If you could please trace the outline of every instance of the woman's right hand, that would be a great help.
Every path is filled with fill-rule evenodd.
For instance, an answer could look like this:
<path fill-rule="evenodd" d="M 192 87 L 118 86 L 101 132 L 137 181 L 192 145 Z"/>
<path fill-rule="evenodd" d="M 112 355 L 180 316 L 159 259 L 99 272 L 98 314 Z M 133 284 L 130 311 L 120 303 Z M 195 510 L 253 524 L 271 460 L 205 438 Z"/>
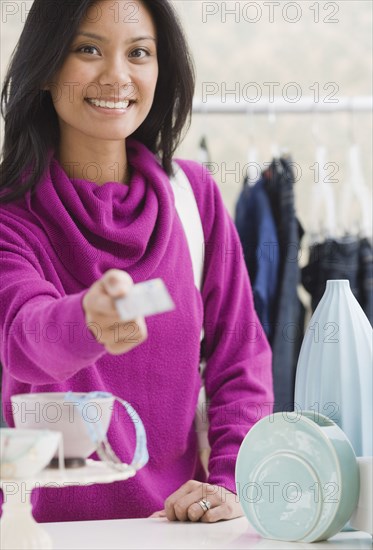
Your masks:
<path fill-rule="evenodd" d="M 145 320 L 142 316 L 129 322 L 123 322 L 120 318 L 115 306 L 114 299 L 126 296 L 133 283 L 131 276 L 127 272 L 116 269 L 112 269 L 107 272 L 89 288 L 82 301 L 84 311 L 87 325 L 95 337 L 98 342 L 104 345 L 108 353 L 115 355 L 119 355 L 127 352 L 139 345 L 147 339 L 147 329 Z"/>

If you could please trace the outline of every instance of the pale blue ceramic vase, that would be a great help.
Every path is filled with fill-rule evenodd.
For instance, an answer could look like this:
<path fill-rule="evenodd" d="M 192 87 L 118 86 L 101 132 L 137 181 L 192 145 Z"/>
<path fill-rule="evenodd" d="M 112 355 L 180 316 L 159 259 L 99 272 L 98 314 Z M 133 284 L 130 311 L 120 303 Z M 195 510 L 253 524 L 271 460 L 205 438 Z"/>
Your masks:
<path fill-rule="evenodd" d="M 372 396 L 372 327 L 363 310 L 351 291 L 349 280 L 328 280 L 326 286 L 326 290 L 310 321 L 302 344 L 297 367 L 295 389 L 295 409 L 313 410 L 329 417 L 344 431 L 353 446 L 356 456 L 372 456 L 373 411 Z"/>

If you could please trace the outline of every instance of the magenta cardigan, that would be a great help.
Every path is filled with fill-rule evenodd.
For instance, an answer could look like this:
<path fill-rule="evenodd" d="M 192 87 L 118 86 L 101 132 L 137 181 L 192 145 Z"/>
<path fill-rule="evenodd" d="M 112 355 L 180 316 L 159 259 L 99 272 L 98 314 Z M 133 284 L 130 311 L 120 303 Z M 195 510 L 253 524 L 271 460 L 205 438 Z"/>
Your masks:
<path fill-rule="evenodd" d="M 242 440 L 255 421 L 270 412 L 273 399 L 270 349 L 254 309 L 252 293 L 239 239 L 232 220 L 226 211 L 217 185 L 204 167 L 192 161 L 177 160 L 191 181 L 202 220 L 205 240 L 205 260 L 202 293 L 195 288 L 190 256 L 183 228 L 175 210 L 173 194 L 168 177 L 151 152 L 138 142 L 128 138 L 126 146 L 132 174 L 129 186 L 110 181 L 100 187 L 93 182 L 68 178 L 51 150 L 48 168 L 34 193 L 8 205 L 0 205 L 0 243 L 1 265 L 0 300 L 0 357 L 3 368 L 2 402 L 6 421 L 13 426 L 9 397 L 16 393 L 55 391 L 108 391 L 130 402 L 143 420 L 147 434 L 150 460 L 131 480 L 110 484 L 34 491 L 34 513 L 38 521 L 62 521 L 145 517 L 163 508 L 164 500 L 189 479 L 206 480 L 199 458 L 194 419 L 200 384 L 199 370 L 201 326 L 205 331 L 203 354 L 206 360 L 205 383 L 209 399 L 209 438 L 211 449 L 208 482 L 236 492 L 234 474 L 236 457 Z M 124 269 L 138 282 L 157 277 L 163 279 L 176 305 L 172 312 L 147 318 L 148 339 L 127 354 L 112 356 L 95 340 L 85 324 L 81 300 L 88 288 L 110 268 Z M 108 435 L 112 445 L 123 461 L 130 461 L 134 451 L 134 428 L 124 413 L 111 423 Z"/>

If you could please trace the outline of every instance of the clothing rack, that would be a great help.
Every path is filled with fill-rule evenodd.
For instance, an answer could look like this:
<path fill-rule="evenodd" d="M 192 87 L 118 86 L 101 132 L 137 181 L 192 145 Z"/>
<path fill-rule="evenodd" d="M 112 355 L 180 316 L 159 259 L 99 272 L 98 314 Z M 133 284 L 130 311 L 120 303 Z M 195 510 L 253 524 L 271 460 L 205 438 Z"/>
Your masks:
<path fill-rule="evenodd" d="M 373 112 L 373 96 L 337 97 L 328 101 L 322 100 L 315 102 L 314 96 L 305 97 L 296 102 L 290 102 L 281 97 L 274 97 L 273 101 L 265 100 L 261 100 L 255 103 L 242 100 L 238 102 L 230 100 L 225 102 L 214 98 L 209 99 L 206 101 L 196 98 L 193 103 L 193 113 L 200 114 L 267 114 L 267 115 L 284 113 L 293 114 L 314 113 L 349 112 L 352 114 L 360 112 Z"/>

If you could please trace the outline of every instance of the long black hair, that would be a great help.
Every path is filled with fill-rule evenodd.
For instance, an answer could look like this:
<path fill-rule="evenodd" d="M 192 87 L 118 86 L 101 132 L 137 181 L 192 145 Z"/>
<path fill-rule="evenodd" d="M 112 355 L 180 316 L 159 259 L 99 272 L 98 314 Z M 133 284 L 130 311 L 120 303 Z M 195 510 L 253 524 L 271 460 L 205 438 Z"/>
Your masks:
<path fill-rule="evenodd" d="M 1 113 L 5 121 L 4 142 L 0 167 L 0 203 L 6 203 L 16 200 L 35 187 L 40 180 L 47 166 L 49 149 L 59 147 L 59 123 L 50 92 L 42 89 L 63 64 L 81 21 L 89 7 L 98 0 L 34 0 L 18 43 L 12 55 L 1 94 Z M 195 83 L 194 64 L 178 16 L 169 0 L 141 0 L 151 15 L 157 31 L 157 50 L 159 73 L 152 107 L 145 121 L 131 136 L 159 155 L 164 169 L 168 175 L 172 174 L 172 157 L 190 124 Z"/>

